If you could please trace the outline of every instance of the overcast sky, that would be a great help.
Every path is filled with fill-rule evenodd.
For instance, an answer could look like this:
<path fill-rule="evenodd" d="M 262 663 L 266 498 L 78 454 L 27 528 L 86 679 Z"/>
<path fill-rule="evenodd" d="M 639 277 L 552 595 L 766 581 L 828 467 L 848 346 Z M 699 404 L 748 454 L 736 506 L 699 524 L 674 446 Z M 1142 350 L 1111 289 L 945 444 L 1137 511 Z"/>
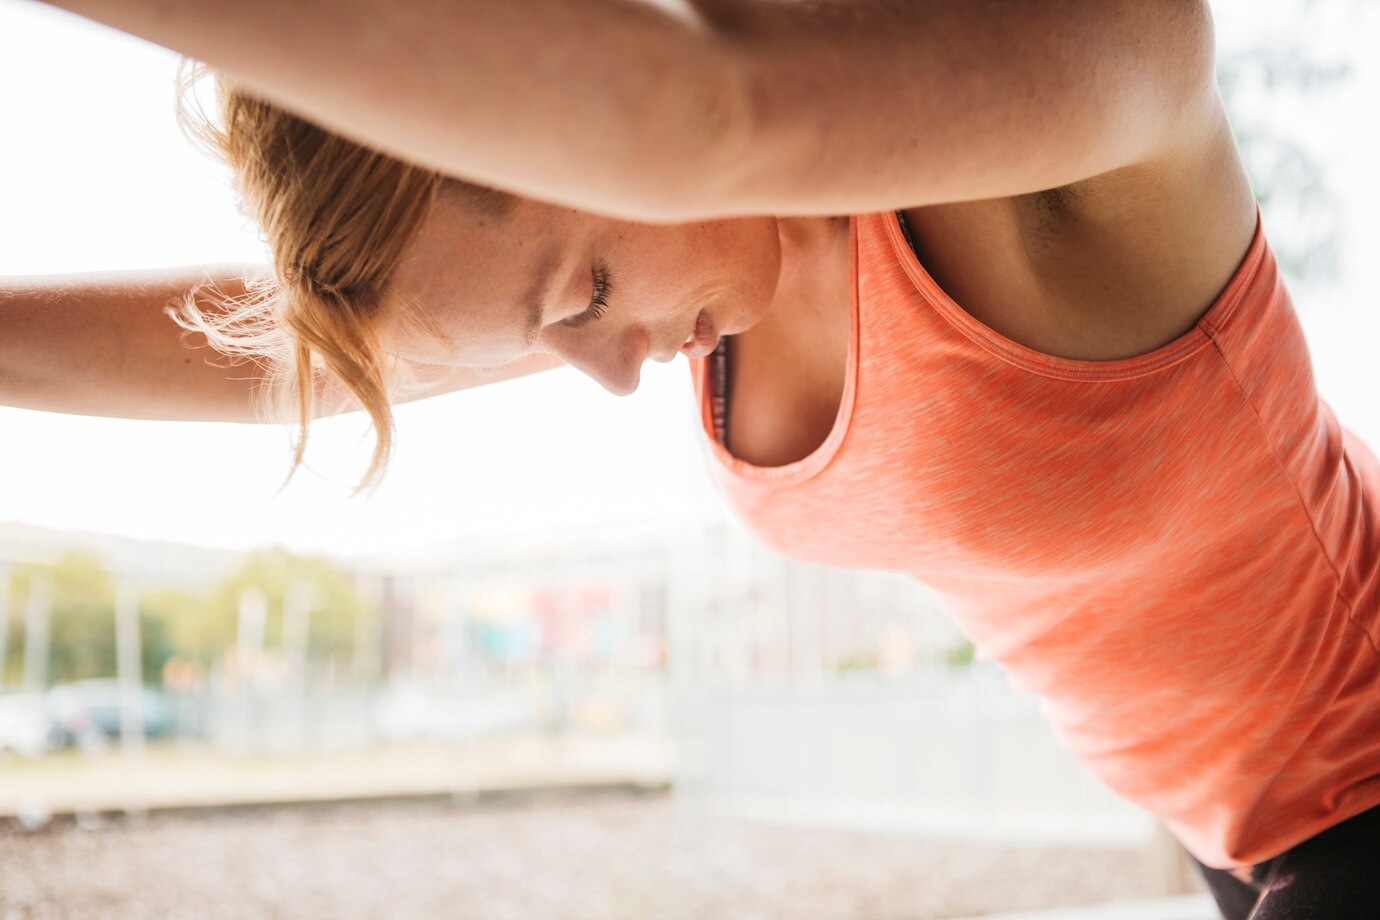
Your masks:
<path fill-rule="evenodd" d="M 664 519 L 694 508 L 718 514 L 695 437 L 688 370 L 681 358 L 668 366 L 647 364 L 638 394 L 619 400 L 568 369 L 399 408 L 397 454 L 385 485 L 368 500 L 349 497 L 348 486 L 367 462 L 367 441 L 358 418 L 332 420 L 313 430 L 312 469 L 276 495 L 287 462 L 287 435 L 276 427 L 130 422 L 0 409 L 0 519 L 228 547 L 271 543 L 342 553 L 403 549 L 457 536 L 566 527 L 582 522 Z M 171 115 L 174 55 L 25 0 L 0 0 L 0 274 L 33 274 L 264 259 L 256 233 L 236 212 L 224 177 L 178 135 Z M 1278 108 L 1274 115 L 1319 154 L 1334 185 L 1347 190 L 1347 276 L 1334 290 L 1294 292 L 1314 351 L 1321 390 L 1348 426 L 1380 446 L 1376 350 L 1380 325 L 1379 235 L 1370 217 L 1380 205 L 1373 164 L 1380 162 L 1375 113 L 1380 111 L 1380 3 L 1325 0 L 1304 20 L 1294 0 L 1218 3 L 1222 47 L 1305 36 L 1332 56 L 1351 58 L 1355 73 L 1345 92 Z"/>

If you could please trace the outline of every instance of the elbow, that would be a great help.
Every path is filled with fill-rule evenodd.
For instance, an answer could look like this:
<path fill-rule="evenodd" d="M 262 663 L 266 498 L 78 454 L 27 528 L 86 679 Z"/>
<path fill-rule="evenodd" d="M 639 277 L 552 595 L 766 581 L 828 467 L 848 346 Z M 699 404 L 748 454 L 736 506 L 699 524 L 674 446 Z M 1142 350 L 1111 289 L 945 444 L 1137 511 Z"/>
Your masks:
<path fill-rule="evenodd" d="M 1163 30 L 1160 78 L 1179 104 L 1201 98 L 1205 90 L 1216 88 L 1216 47 L 1215 28 L 1209 3 L 1205 0 L 1175 0 L 1163 5 L 1162 14 L 1169 23 L 1168 29 Z M 1155 11 L 1161 12 L 1158 3 Z"/>
<path fill-rule="evenodd" d="M 1066 102 L 1070 110 L 1086 116 L 1078 121 L 1086 139 L 1085 150 L 1098 151 L 1093 173 L 1155 159 L 1185 135 L 1213 121 L 1202 117 L 1206 108 L 1217 104 L 1214 27 L 1207 0 L 1169 0 L 1149 5 L 1136 0 L 1125 0 L 1107 8 L 1107 16 L 1097 25 L 1084 21 L 1083 46 L 1096 49 L 1081 59 L 1088 64 L 1068 86 Z"/>
<path fill-rule="evenodd" d="M 1133 1 L 1128 5 L 1136 11 L 1125 16 L 1136 36 L 1151 36 L 1139 40 L 1151 43 L 1144 58 L 1147 65 L 1139 77 L 1143 83 L 1142 94 L 1151 104 L 1145 107 L 1147 111 L 1159 113 L 1162 124 L 1184 126 L 1199 122 L 1197 118 L 1202 106 L 1215 104 L 1217 95 L 1215 28 L 1208 0 L 1175 0 L 1159 4 L 1144 4 Z"/>

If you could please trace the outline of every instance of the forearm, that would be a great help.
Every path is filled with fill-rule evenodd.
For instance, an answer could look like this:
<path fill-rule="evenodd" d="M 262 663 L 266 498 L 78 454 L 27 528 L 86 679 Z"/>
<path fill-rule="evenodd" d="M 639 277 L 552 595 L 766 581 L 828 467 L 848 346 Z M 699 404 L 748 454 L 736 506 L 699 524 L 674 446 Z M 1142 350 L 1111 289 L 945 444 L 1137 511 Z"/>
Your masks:
<path fill-rule="evenodd" d="M 231 296 L 243 293 L 242 270 L 228 265 L 165 270 L 0 279 L 0 404 L 63 413 L 169 420 L 257 421 L 262 368 L 247 360 L 233 361 L 207 347 L 203 336 L 186 333 L 166 312 L 189 292 L 211 281 L 212 289 Z"/>
<path fill-rule="evenodd" d="M 657 222 L 759 214 L 836 214 L 1028 194 L 1153 160 L 1216 106 L 1211 17 L 1205 0 L 1008 0 L 555 0 L 161 0 L 56 0 L 60 5 L 201 59 L 282 105 L 361 142 L 474 182 L 593 212 Z"/>
<path fill-rule="evenodd" d="M 503 0 L 465 3 L 452 0 L 342 0 L 284 3 L 273 0 L 60 0 L 55 4 L 203 60 L 243 85 L 344 135 L 449 174 L 548 201 L 651 220 L 674 218 L 681 202 L 693 198 L 733 148 L 740 120 L 737 82 L 689 3 L 671 0 Z"/>
<path fill-rule="evenodd" d="M 36 277 L 0 277 L 0 405 L 64 413 L 144 419 L 241 422 L 296 421 L 296 416 L 273 417 L 274 400 L 267 399 L 268 361 L 226 356 L 209 347 L 203 335 L 184 331 L 167 312 L 180 306 L 189 292 L 197 291 L 198 305 L 215 314 L 224 300 L 245 294 L 245 280 L 262 274 L 262 266 L 205 266 L 175 269 Z M 533 355 L 501 368 L 484 370 L 455 366 L 411 365 L 407 371 L 408 387 L 393 396 L 396 401 L 409 401 L 514 378 L 559 366 L 561 362 L 547 355 Z M 340 382 L 318 375 L 314 402 L 317 416 L 353 409 Z"/>

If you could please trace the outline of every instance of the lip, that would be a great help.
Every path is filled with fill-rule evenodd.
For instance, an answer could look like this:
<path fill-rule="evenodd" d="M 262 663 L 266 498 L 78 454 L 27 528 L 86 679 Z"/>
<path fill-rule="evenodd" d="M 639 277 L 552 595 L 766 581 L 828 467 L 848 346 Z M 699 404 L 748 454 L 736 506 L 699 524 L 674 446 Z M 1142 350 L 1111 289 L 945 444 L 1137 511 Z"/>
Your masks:
<path fill-rule="evenodd" d="M 703 358 L 712 353 L 717 347 L 720 337 L 717 326 L 712 317 L 703 309 L 697 316 L 694 330 L 679 350 L 689 358 Z"/>

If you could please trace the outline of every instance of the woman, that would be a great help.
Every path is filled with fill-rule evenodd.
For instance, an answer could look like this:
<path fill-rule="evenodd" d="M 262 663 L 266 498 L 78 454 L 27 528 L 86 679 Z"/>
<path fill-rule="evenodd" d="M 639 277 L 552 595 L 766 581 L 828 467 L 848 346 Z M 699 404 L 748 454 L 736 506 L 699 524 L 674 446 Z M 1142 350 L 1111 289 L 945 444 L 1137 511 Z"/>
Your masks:
<path fill-rule="evenodd" d="M 151 9 L 130 0 L 62 4 L 211 63 L 225 78 L 222 131 L 205 135 L 236 168 L 242 195 L 274 248 L 274 278 L 247 290 L 232 272 L 11 285 L 5 401 L 44 408 L 168 417 L 248 417 L 258 376 L 197 361 L 158 312 L 167 299 L 187 299 L 181 321 L 218 347 L 283 370 L 303 423 L 342 387 L 374 417 L 380 436 L 371 477 L 387 459 L 390 394 L 407 375 L 414 396 L 569 362 L 619 394 L 634 389 L 643 360 L 690 356 L 721 483 L 731 502 L 770 543 L 819 562 L 910 571 L 947 595 L 956 621 L 1022 688 L 1042 694 L 1062 740 L 1111 787 L 1160 816 L 1194 856 L 1228 918 L 1371 917 L 1380 898 L 1372 857 L 1380 837 L 1380 601 L 1376 595 L 1380 466 L 1322 404 L 1214 83 L 1211 16 L 1198 0 L 1017 0 L 997 7 L 954 0 L 831 3 L 526 0 L 489 4 L 363 1 L 319 11 L 257 0 Z"/>

